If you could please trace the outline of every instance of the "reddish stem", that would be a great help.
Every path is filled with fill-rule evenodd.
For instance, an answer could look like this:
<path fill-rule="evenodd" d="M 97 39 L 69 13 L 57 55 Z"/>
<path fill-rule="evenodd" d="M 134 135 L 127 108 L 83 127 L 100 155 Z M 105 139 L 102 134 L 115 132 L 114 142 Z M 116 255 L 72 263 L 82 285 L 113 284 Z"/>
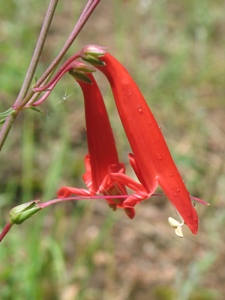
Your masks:
<path fill-rule="evenodd" d="M 13 225 L 12 223 L 7 223 L 4 228 L 0 234 L 0 243 L 9 231 Z"/>
<path fill-rule="evenodd" d="M 72 197 L 60 198 L 53 199 L 49 201 L 41 203 L 39 203 L 36 205 L 43 209 L 51 205 L 63 202 L 69 201 L 73 201 L 89 199 L 93 200 L 96 199 L 109 199 L 113 197 L 110 194 L 109 196 L 105 195 L 96 195 L 92 196 L 76 196 Z M 113 198 L 119 198 L 117 199 L 123 198 L 128 196 L 130 195 L 114 195 Z M 155 193 L 151 195 L 154 196 L 164 196 L 164 194 L 160 193 Z"/>

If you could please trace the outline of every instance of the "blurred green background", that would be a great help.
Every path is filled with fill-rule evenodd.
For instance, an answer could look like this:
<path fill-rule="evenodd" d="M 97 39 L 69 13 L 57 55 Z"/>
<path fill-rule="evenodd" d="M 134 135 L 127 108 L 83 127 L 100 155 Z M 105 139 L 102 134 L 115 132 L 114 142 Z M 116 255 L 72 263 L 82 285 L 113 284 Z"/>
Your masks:
<path fill-rule="evenodd" d="M 223 228 L 225 224 L 225 168 L 224 164 L 225 152 L 225 23 L 224 14 L 225 4 L 223 0 L 174 1 L 162 0 L 109 0 L 101 2 L 70 50 L 67 58 L 86 44 L 102 44 L 124 64 L 138 84 L 162 129 L 173 156 L 191 194 L 210 202 L 210 208 L 196 204 L 200 220 L 199 232 L 195 237 L 185 227 L 183 239 L 179 239 L 168 225 L 167 218 L 175 215 L 167 198 L 152 198 L 137 206 L 135 219 L 129 220 L 122 210 L 111 212 L 104 200 L 60 204 L 50 207 L 19 226 L 14 226 L 0 246 L 0 299 L 19 299 L 94 300 L 98 299 L 117 300 L 190 300 L 221 300 L 224 294 L 225 236 Z M 34 199 L 46 201 L 55 197 L 57 189 L 63 185 L 84 186 L 81 176 L 84 171 L 84 156 L 87 152 L 82 95 L 79 88 L 69 76 L 65 76 L 47 101 L 41 107 L 43 115 L 31 110 L 23 111 L 16 120 L 1 154 L 0 194 L 1 228 L 5 225 L 9 211 L 13 206 Z M 45 0 L 0 0 L 0 112 L 8 109 L 14 102 L 24 78 L 42 22 L 47 5 Z M 60 2 L 36 74 L 38 78 L 57 54 L 73 27 L 86 1 L 65 0 Z M 105 97 L 120 154 L 121 161 L 128 162 L 127 154 L 130 150 L 117 114 L 109 87 L 104 78 L 98 75 L 98 79 Z"/>

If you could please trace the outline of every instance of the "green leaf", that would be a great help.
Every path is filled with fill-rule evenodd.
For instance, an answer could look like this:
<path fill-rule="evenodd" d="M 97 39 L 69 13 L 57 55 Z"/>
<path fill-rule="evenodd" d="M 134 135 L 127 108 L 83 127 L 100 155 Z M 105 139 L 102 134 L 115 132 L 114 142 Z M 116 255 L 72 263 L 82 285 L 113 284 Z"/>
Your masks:
<path fill-rule="evenodd" d="M 30 109 L 31 109 L 42 114 L 44 114 L 41 110 L 36 108 L 37 107 L 30 107 Z"/>
<path fill-rule="evenodd" d="M 16 111 L 12 108 L 10 108 L 4 112 L 0 113 L 0 117 L 7 117 L 9 115 L 14 113 Z"/>
<path fill-rule="evenodd" d="M 4 123 L 6 119 L 5 117 L 4 119 L 2 119 L 0 120 L 0 124 L 4 124 Z"/>

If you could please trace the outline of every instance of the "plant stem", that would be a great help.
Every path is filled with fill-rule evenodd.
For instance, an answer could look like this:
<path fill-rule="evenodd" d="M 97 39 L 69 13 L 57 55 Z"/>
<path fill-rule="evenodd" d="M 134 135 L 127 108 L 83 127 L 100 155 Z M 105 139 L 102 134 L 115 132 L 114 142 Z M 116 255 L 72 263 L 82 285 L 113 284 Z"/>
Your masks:
<path fill-rule="evenodd" d="M 26 95 L 30 86 L 31 83 L 36 70 L 37 65 L 39 61 L 48 32 L 51 22 L 55 12 L 56 7 L 58 3 L 58 0 L 50 0 L 49 6 L 47 10 L 40 34 L 35 48 L 34 53 L 29 66 L 26 76 L 19 94 L 17 99 L 13 106 L 15 108 L 19 111 L 20 107 L 21 102 Z"/>
<path fill-rule="evenodd" d="M 58 55 L 52 63 L 40 78 L 37 82 L 36 84 L 37 88 L 51 73 L 57 66 L 70 47 L 74 41 L 85 24 L 97 5 L 98 5 L 101 0 L 89 0 L 82 13 L 72 32 L 66 42 L 62 49 Z"/>
<path fill-rule="evenodd" d="M 0 152 L 2 148 L 9 133 L 15 119 L 19 113 L 30 100 L 34 93 L 32 90 L 29 93 L 29 88 L 31 84 L 42 51 L 52 19 L 54 15 L 55 10 L 59 0 L 50 0 L 50 1 L 41 31 L 36 45 L 34 53 L 27 72 L 24 82 L 22 86 L 19 94 L 13 106 L 12 106 L 16 111 L 11 115 L 7 116 L 2 128 L 0 132 Z M 88 1 L 78 21 L 68 39 L 59 54 L 37 82 L 36 86 L 40 86 L 51 74 L 56 68 L 67 51 L 74 41 L 92 13 L 101 0 L 88 0 Z"/>
<path fill-rule="evenodd" d="M 40 203 L 37 204 L 38 207 L 42 208 L 42 209 L 57 203 L 61 203 L 69 201 L 90 200 L 94 200 L 101 199 L 103 200 L 109 198 L 113 198 L 111 197 L 118 199 L 116 198 L 120 199 L 129 196 L 127 195 L 117 195 L 113 196 L 99 195 L 87 195 L 85 196 L 78 196 L 62 198 L 53 199 L 46 202 Z"/>
<path fill-rule="evenodd" d="M 40 34 L 35 48 L 34 53 L 32 58 L 24 81 L 18 96 L 13 106 L 17 109 L 16 110 L 12 115 L 7 116 L 7 117 L 0 132 L 0 150 L 1 150 L 9 133 L 15 119 L 23 106 L 22 100 L 26 95 L 27 93 L 33 78 L 37 65 L 39 61 L 42 50 L 45 42 L 50 25 L 58 2 L 58 0 L 50 0 L 49 6 L 47 10 Z"/>
<path fill-rule="evenodd" d="M 51 64 L 39 79 L 36 84 L 35 86 L 37 87 L 41 85 L 56 68 L 78 35 L 89 18 L 93 12 L 94 10 L 101 0 L 88 0 L 88 2 L 83 11 L 74 28 L 72 32 L 60 52 Z M 26 97 L 23 101 L 22 105 L 20 106 L 24 107 L 34 94 L 32 90 Z"/>
<path fill-rule="evenodd" d="M 7 223 L 4 228 L 0 234 L 0 243 L 9 231 L 13 225 L 12 223 Z"/>
<path fill-rule="evenodd" d="M 16 113 L 15 113 L 13 114 L 12 114 L 6 117 L 6 119 L 4 123 L 0 132 L 0 152 L 2 148 L 9 133 L 14 121 L 16 117 Z"/>
<path fill-rule="evenodd" d="M 129 196 L 128 194 L 123 194 L 125 195 L 94 195 L 78 196 L 62 198 L 58 198 L 50 200 L 49 201 L 40 203 L 39 201 L 37 204 L 37 206 L 43 209 L 54 204 L 61 203 L 69 201 L 89 200 L 98 200 L 98 199 L 102 200 L 114 198 L 115 199 L 121 199 L 125 198 Z M 155 193 L 151 195 L 151 197 L 156 196 L 164 196 L 164 194 L 160 193 Z"/>

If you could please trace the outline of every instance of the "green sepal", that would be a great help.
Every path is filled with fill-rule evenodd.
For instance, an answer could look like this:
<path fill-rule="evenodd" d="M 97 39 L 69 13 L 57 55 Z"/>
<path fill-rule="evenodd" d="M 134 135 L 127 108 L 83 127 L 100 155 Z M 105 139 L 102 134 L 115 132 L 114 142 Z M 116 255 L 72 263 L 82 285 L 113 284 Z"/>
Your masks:
<path fill-rule="evenodd" d="M 13 114 L 15 111 L 12 107 L 7 110 L 1 113 L 0 112 L 0 117 L 7 117 L 9 115 Z"/>
<path fill-rule="evenodd" d="M 76 79 L 74 80 L 79 80 L 89 84 L 93 83 L 92 82 L 88 76 L 83 72 L 77 72 L 73 70 L 69 71 L 70 74 L 71 75 Z"/>
<path fill-rule="evenodd" d="M 77 63 L 77 64 L 75 68 L 76 71 L 81 72 L 88 73 L 92 73 L 96 72 L 96 69 L 92 66 L 85 64 L 81 62 Z"/>
<path fill-rule="evenodd" d="M 39 201 L 40 200 L 35 200 L 17 206 L 10 210 L 9 217 L 10 215 L 10 220 L 11 224 L 20 224 L 35 214 L 40 210 L 42 209 L 41 207 L 37 206 L 37 204 Z"/>
<path fill-rule="evenodd" d="M 104 66 L 105 64 L 104 62 L 97 58 L 91 55 L 86 55 L 81 58 L 85 61 L 86 61 L 91 64 L 95 66 Z"/>

